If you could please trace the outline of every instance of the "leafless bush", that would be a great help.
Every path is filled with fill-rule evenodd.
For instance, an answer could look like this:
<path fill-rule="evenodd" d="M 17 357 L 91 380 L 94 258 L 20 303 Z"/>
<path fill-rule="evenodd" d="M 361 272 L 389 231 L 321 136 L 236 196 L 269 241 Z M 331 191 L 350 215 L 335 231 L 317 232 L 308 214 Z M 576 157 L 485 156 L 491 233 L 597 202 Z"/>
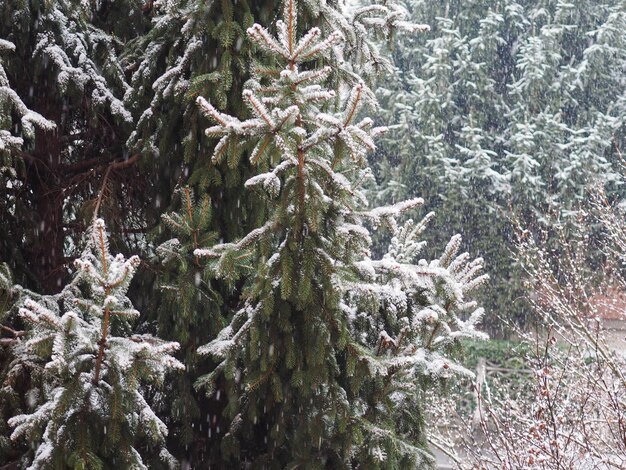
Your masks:
<path fill-rule="evenodd" d="M 481 377 L 473 384 L 476 408 L 474 417 L 460 415 L 453 399 L 446 406 L 431 410 L 432 416 L 442 415 L 452 424 L 433 429 L 430 442 L 453 455 L 459 468 L 488 469 L 626 469 L 626 363 L 625 359 L 626 313 L 626 235 L 624 210 L 609 200 L 600 186 L 590 188 L 590 197 L 579 213 L 575 231 L 565 226 L 558 232 L 560 247 L 548 248 L 543 235 L 519 226 L 519 259 L 526 271 L 531 295 L 529 299 L 538 326 L 535 332 L 518 331 L 519 340 L 533 345 L 532 352 L 525 357 L 528 385 L 524 390 L 511 390 L 504 379 L 497 386 Z M 611 332 L 610 324 L 625 329 Z"/>

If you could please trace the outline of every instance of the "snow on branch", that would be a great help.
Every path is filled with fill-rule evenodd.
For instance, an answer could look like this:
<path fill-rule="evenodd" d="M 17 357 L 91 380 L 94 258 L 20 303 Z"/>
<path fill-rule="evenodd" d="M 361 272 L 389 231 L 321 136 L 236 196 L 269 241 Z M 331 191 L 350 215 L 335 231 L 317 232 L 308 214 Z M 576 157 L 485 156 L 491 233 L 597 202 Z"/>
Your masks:
<path fill-rule="evenodd" d="M 163 455 L 169 455 L 164 447 L 167 428 L 143 398 L 144 385 L 162 386 L 166 374 L 186 367 L 172 355 L 179 349 L 179 343 L 164 341 L 151 335 L 128 335 L 130 319 L 138 314 L 126 294 L 130 280 L 138 264 L 137 256 L 127 260 L 121 255 L 114 256 L 109 253 L 104 222 L 97 219 L 88 235 L 87 247 L 76 264 L 79 269 L 72 282 L 58 294 L 50 296 L 38 296 L 27 293 L 19 314 L 30 324 L 26 339 L 15 346 L 10 374 L 36 367 L 46 370 L 31 412 L 12 417 L 7 423 L 14 428 L 11 440 L 27 439 L 33 447 L 32 467 L 48 468 L 53 460 L 68 457 L 64 454 L 68 437 L 78 433 L 125 427 L 134 435 L 143 425 L 142 434 L 160 448 Z M 136 450 L 131 450 L 137 468 L 143 468 L 142 457 Z M 118 403 L 124 403 L 124 413 L 119 413 Z M 92 449 L 94 455 L 101 455 L 100 449 Z M 110 316 L 116 316 L 115 322 L 110 322 Z"/>
<path fill-rule="evenodd" d="M 274 230 L 276 226 L 275 221 L 270 220 L 262 226 L 255 229 L 250 232 L 244 237 L 236 243 L 226 243 L 214 245 L 213 247 L 205 249 L 198 249 L 194 250 L 194 255 L 202 257 L 220 257 L 224 251 L 239 251 L 244 249 L 255 243 L 264 236 Z"/>
<path fill-rule="evenodd" d="M 376 226 L 383 222 L 389 223 L 395 233 L 397 226 L 395 220 L 404 213 L 424 204 L 424 200 L 421 198 L 414 198 L 408 200 L 402 201 L 392 205 L 379 207 L 373 209 L 369 211 L 358 212 L 359 214 L 365 218 L 371 220 Z"/>

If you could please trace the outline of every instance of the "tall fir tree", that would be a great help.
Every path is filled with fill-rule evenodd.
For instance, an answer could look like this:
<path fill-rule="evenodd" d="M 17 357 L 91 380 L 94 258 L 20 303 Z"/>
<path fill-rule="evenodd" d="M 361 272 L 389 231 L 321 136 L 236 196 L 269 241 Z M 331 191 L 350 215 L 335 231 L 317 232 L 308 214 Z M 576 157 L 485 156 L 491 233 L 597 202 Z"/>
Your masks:
<path fill-rule="evenodd" d="M 225 434 L 220 438 L 223 459 L 259 467 L 309 466 L 342 468 L 357 464 L 372 468 L 399 468 L 431 465 L 420 410 L 423 382 L 442 379 L 455 372 L 467 372 L 449 356 L 462 338 L 483 336 L 475 328 L 483 313 L 466 296 L 485 279 L 477 275 L 483 260 L 470 261 L 467 253 L 457 257 L 460 237 L 453 237 L 440 259 L 412 264 L 422 245 L 416 240 L 426 222 L 398 227 L 395 219 L 423 203 L 419 198 L 369 210 L 361 185 L 372 176 L 364 157 L 375 148 L 373 139 L 385 129 L 372 127 L 372 119 L 360 116 L 365 106 L 374 104 L 373 92 L 362 82 L 347 89 L 336 80 L 334 90 L 325 86 L 342 61 L 342 35 L 337 29 L 325 37 L 317 27 L 303 32 L 298 25 L 300 14 L 297 1 L 285 0 L 281 20 L 276 23 L 277 38 L 257 23 L 247 30 L 251 40 L 268 58 L 258 64 L 242 95 L 253 117 L 244 120 L 222 113 L 202 97 L 197 99 L 201 110 L 217 124 L 206 130 L 207 136 L 220 138 L 211 158 L 215 165 L 224 160 L 237 162 L 244 153 L 257 172 L 244 185 L 265 200 L 262 224 L 238 240 L 194 250 L 195 255 L 209 261 L 215 276 L 228 282 L 245 281 L 237 310 L 217 338 L 197 350 L 218 360 L 217 368 L 197 382 L 209 394 L 221 394 L 220 383 L 225 390 Z M 395 236 L 388 254 L 380 260 L 371 260 L 369 225 L 388 225 Z"/>
<path fill-rule="evenodd" d="M 153 17 L 153 28 L 148 34 L 128 44 L 124 59 L 132 73 L 131 88 L 124 101 L 139 117 L 128 144 L 132 151 L 142 153 L 153 185 L 148 189 L 155 203 L 147 218 L 149 227 L 154 225 L 154 218 L 167 206 L 169 210 L 152 234 L 159 245 L 151 271 L 140 277 L 134 299 L 156 313 L 159 334 L 181 343 L 181 357 L 185 358 L 188 369 L 171 393 L 171 408 L 166 413 L 172 417 L 170 438 L 173 451 L 198 465 L 219 458 L 216 429 L 225 402 L 194 391 L 193 383 L 215 365 L 210 359 L 196 357 L 197 346 L 214 338 L 239 298 L 241 284 L 212 279 L 211 271 L 189 251 L 209 239 L 235 240 L 263 222 L 264 207 L 257 195 L 242 189 L 241 183 L 255 174 L 247 160 L 227 159 L 215 165 L 208 164 L 208 156 L 213 152 L 214 142 L 201 132 L 207 121 L 194 103 L 197 95 L 207 96 L 220 111 L 244 118 L 248 111 L 240 98 L 244 82 L 249 78 L 251 43 L 244 32 L 254 22 L 271 23 L 281 2 L 203 2 L 187 0 L 153 4 L 149 12 Z M 346 47 L 345 59 L 334 69 L 332 79 L 355 83 L 362 77 L 371 80 L 390 63 L 373 37 L 390 40 L 390 31 L 410 28 L 404 12 L 393 6 L 371 6 L 347 15 L 341 2 L 306 2 L 300 10 L 302 24 L 318 24 L 322 30 L 338 27 L 352 47 Z M 148 287 L 154 284 L 162 288 L 155 296 Z M 212 434 L 207 440 L 207 427 L 213 428 Z"/>

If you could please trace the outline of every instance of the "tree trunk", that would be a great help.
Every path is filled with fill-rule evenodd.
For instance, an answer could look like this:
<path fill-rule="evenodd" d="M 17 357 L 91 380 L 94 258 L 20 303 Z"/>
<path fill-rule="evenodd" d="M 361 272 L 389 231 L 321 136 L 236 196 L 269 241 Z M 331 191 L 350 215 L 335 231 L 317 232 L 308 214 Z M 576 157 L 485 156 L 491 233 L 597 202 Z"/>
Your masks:
<path fill-rule="evenodd" d="M 63 201 L 64 203 L 63 190 L 60 184 L 61 156 L 61 148 L 57 132 L 47 132 L 37 131 L 36 144 L 33 154 L 37 162 L 29 166 L 28 173 L 28 187 L 32 190 L 33 200 L 33 217 L 28 232 L 32 244 L 28 249 L 28 261 L 41 287 L 45 293 L 54 293 L 60 291 L 67 273 L 64 264 Z"/>

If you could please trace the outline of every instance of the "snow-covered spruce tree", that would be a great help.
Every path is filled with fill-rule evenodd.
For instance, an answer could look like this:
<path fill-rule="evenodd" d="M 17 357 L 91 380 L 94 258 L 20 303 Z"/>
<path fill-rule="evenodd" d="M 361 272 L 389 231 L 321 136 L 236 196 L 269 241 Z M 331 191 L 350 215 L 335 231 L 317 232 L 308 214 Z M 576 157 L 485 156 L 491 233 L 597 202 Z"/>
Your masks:
<path fill-rule="evenodd" d="M 205 121 L 195 104 L 195 99 L 201 95 L 207 98 L 221 111 L 240 118 L 245 117 L 246 109 L 240 98 L 243 84 L 249 77 L 249 58 L 252 46 L 244 31 L 256 21 L 263 24 L 271 23 L 276 16 L 280 2 L 276 0 L 250 2 L 246 0 L 211 2 L 200 0 L 170 0 L 162 2 L 148 2 L 147 8 L 154 24 L 149 32 L 128 43 L 123 57 L 126 68 L 132 74 L 131 85 L 125 93 L 124 104 L 139 117 L 127 143 L 130 150 L 144 155 L 151 160 L 146 170 L 154 172 L 153 183 L 149 189 L 156 204 L 146 209 L 157 219 L 161 216 L 162 208 L 185 211 L 173 195 L 181 180 L 200 198 L 208 195 L 212 199 L 215 213 L 213 229 L 226 239 L 238 238 L 257 222 L 253 214 L 257 212 L 254 197 L 251 202 L 240 190 L 240 183 L 250 176 L 249 166 L 234 159 L 207 168 L 206 157 L 212 153 L 214 142 L 204 136 Z M 389 61 L 374 38 L 391 40 L 395 31 L 425 28 L 405 21 L 408 13 L 393 2 L 376 2 L 348 14 L 342 2 L 335 0 L 323 1 L 313 0 L 301 4 L 302 24 L 317 24 L 322 31 L 339 29 L 350 46 L 345 49 L 345 60 L 337 63 L 332 75 L 354 84 L 363 78 L 368 82 L 390 67 Z"/>
<path fill-rule="evenodd" d="M 95 206 L 99 206 L 100 213 L 110 215 L 122 200 L 127 206 L 126 227 L 137 221 L 131 208 L 141 207 L 142 199 L 133 197 L 133 191 L 140 191 L 141 178 L 136 178 L 133 185 L 124 185 L 124 175 L 138 159 L 129 158 L 123 146 L 132 117 L 120 100 L 126 87 L 124 73 L 116 59 L 124 40 L 139 32 L 143 24 L 141 11 L 135 2 L 81 2 L 62 0 L 51 2 L 0 2 L 0 221 L 0 258 L 10 266 L 16 282 L 30 289 L 45 293 L 60 292 L 70 271 L 66 260 L 79 256 L 80 236 L 92 220 Z M 31 387 L 37 377 L 24 373 L 10 378 L 17 392 L 10 401 L 2 398 L 2 432 L 0 462 L 12 459 L 12 451 L 4 452 L 10 445 L 5 418 L 25 407 L 24 391 Z M 2 351 L 0 355 L 0 382 L 6 383 L 7 368 L 13 357 L 13 350 L 8 346 L 25 327 L 15 308 L 0 314 L 2 327 Z M 11 287 L 8 303 L 0 308 L 9 307 L 24 293 Z"/>
<path fill-rule="evenodd" d="M 3 385 L 3 395 L 14 383 L 17 376 L 24 374 L 37 378 L 38 387 L 27 390 L 29 408 L 7 421 L 14 429 L 10 439 L 14 441 L 26 440 L 30 445 L 18 464 L 25 468 L 152 468 L 156 465 L 175 466 L 176 462 L 164 447 L 167 428 L 147 404 L 146 393 L 153 393 L 149 387 L 162 385 L 167 372 L 185 367 L 171 355 L 178 347 L 177 343 L 163 341 L 151 335 L 130 335 L 130 321 L 139 315 L 125 294 L 140 261 L 136 256 L 126 259 L 121 255 L 112 256 L 109 251 L 108 239 L 103 221 L 99 219 L 93 223 L 86 249 L 75 263 L 77 270 L 71 283 L 56 295 L 39 296 L 25 292 L 19 312 L 29 326 L 25 339 L 14 344 L 14 356 Z"/>
<path fill-rule="evenodd" d="M 159 256 L 151 269 L 142 271 L 136 285 L 160 286 L 159 292 L 147 287 L 147 296 L 136 290 L 133 298 L 155 307 L 143 309 L 158 316 L 159 336 L 179 342 L 188 369 L 172 388 L 163 413 L 172 417 L 168 446 L 174 454 L 190 461 L 193 466 L 219 460 L 219 430 L 225 429 L 219 419 L 224 402 L 219 395 L 207 398 L 204 393 L 194 391 L 192 386 L 199 376 L 207 373 L 214 365 L 209 358 L 196 356 L 197 345 L 213 339 L 225 320 L 224 315 L 238 303 L 240 284 L 213 280 L 205 262 L 196 258 L 192 252 L 198 245 L 205 246 L 214 236 L 227 241 L 236 240 L 263 222 L 265 212 L 263 203 L 254 192 L 248 191 L 240 184 L 255 174 L 256 168 L 237 154 L 214 165 L 206 164 L 216 142 L 203 134 L 207 121 L 194 102 L 198 95 L 205 96 L 222 112 L 241 118 L 249 111 L 241 99 L 243 83 L 250 77 L 250 55 L 253 48 L 245 32 L 254 22 L 269 24 L 276 16 L 280 2 L 173 0 L 147 4 L 153 23 L 149 33 L 127 44 L 124 56 L 126 67 L 132 74 L 131 87 L 125 96 L 125 104 L 139 118 L 128 143 L 132 153 L 141 153 L 149 164 L 145 169 L 151 182 L 147 192 L 154 204 L 146 208 L 147 226 L 152 227 L 165 206 L 169 212 L 155 230 Z M 383 51 L 371 38 L 390 39 L 391 31 L 416 28 L 403 21 L 407 14 L 390 2 L 357 10 L 348 15 L 342 3 L 333 0 L 326 2 L 313 1 L 300 5 L 300 24 L 317 24 L 322 31 L 339 27 L 350 45 L 345 51 L 343 60 L 332 71 L 333 79 L 355 84 L 362 78 L 372 79 L 390 64 Z M 207 440 L 207 427 L 212 429 Z"/>
<path fill-rule="evenodd" d="M 81 233 L 90 224 L 99 189 L 104 186 L 109 189 L 100 203 L 100 213 L 110 216 L 123 200 L 130 207 L 141 207 L 130 194 L 138 188 L 139 177 L 133 187 L 118 183 L 138 158 L 130 159 L 123 146 L 133 118 L 120 100 L 128 86 L 118 59 L 124 40 L 140 31 L 143 24 L 141 11 L 134 2 L 78 2 L 71 0 L 51 2 L 0 2 L 0 154 L 6 171 L 0 172 L 0 258 L 9 263 L 19 284 L 49 293 L 60 291 L 68 272 L 64 257 L 79 255 L 67 251 L 68 246 L 76 246 Z M 73 238 L 73 243 L 66 244 L 68 236 Z"/>
<path fill-rule="evenodd" d="M 206 130 L 207 136 L 220 138 L 211 161 L 238 159 L 247 148 L 255 173 L 244 185 L 266 201 L 262 224 L 237 241 L 194 250 L 196 256 L 208 260 L 218 278 L 244 281 L 239 308 L 217 338 L 197 350 L 219 361 L 215 370 L 199 380 L 197 385 L 213 395 L 219 382 L 225 390 L 224 421 L 229 421 L 221 442 L 222 458 L 276 469 L 300 465 L 341 468 L 356 464 L 369 468 L 428 467 L 433 461 L 426 448 L 420 411 L 420 398 L 424 381 L 441 379 L 463 369 L 449 355 L 461 338 L 481 336 L 474 328 L 482 313 L 466 295 L 482 281 L 480 259 L 470 262 L 467 254 L 457 256 L 460 237 L 454 237 L 439 260 L 413 263 L 423 245 L 416 240 L 426 222 L 398 227 L 395 218 L 423 203 L 420 198 L 369 210 L 361 186 L 371 176 L 364 157 L 375 148 L 373 139 L 384 130 L 373 127 L 371 118 L 360 118 L 361 110 L 375 98 L 363 82 L 351 88 L 325 88 L 334 66 L 319 63 L 340 64 L 342 35 L 337 30 L 324 37 L 318 27 L 302 33 L 298 27 L 299 11 L 297 1 L 287 0 L 275 36 L 257 23 L 248 29 L 248 36 L 268 59 L 258 63 L 242 95 L 254 117 L 244 121 L 220 112 L 204 98 L 197 98 L 201 110 L 217 124 Z M 370 233 L 364 224 L 389 226 L 395 235 L 388 254 L 381 260 L 369 259 Z"/>

